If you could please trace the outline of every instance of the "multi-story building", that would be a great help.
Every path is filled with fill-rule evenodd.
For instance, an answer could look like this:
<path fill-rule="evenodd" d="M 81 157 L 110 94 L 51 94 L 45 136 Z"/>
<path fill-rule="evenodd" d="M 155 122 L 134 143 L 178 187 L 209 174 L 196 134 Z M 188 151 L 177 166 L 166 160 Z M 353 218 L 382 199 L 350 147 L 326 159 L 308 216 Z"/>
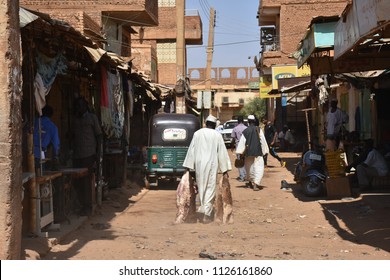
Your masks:
<path fill-rule="evenodd" d="M 69 0 L 59 1 L 37 0 L 20 0 L 20 6 L 51 15 L 54 18 L 66 21 L 83 34 L 89 37 L 106 50 L 127 57 L 131 57 L 131 49 L 130 45 L 131 39 L 131 35 L 136 31 L 131 27 L 140 26 L 158 26 L 158 11 L 157 0 L 120 0 L 116 1 L 102 0 L 91 0 L 81 1 Z"/>
<path fill-rule="evenodd" d="M 262 54 L 258 67 L 260 71 L 260 95 L 265 98 L 269 97 L 268 92 L 278 90 L 278 78 L 292 78 L 302 76 L 310 76 L 310 72 L 305 69 L 297 69 L 297 61 L 293 56 L 301 39 L 307 30 L 307 27 L 313 17 L 318 16 L 327 16 L 340 15 L 348 2 L 348 0 L 259 0 L 258 18 L 261 34 L 261 40 Z M 275 121 L 279 127 L 287 122 L 299 123 L 304 121 L 304 114 L 296 110 L 299 106 L 284 106 L 287 102 L 279 98 L 267 98 L 268 118 Z M 294 116 L 293 119 L 289 119 L 289 115 Z M 291 112 L 291 107 L 293 107 L 294 112 Z M 287 113 L 285 109 L 281 107 L 287 107 Z M 275 112 L 273 108 L 278 108 Z"/>
<path fill-rule="evenodd" d="M 136 29 L 139 31 L 133 37 L 132 45 L 134 58 L 133 65 L 141 71 L 146 71 L 145 74 L 153 76 L 149 72 L 157 69 L 157 79 L 158 83 L 170 86 L 174 86 L 178 80 L 177 65 L 177 33 L 178 29 L 177 18 L 180 14 L 176 0 L 158 0 L 158 12 L 159 22 L 158 26 L 153 27 L 145 26 Z M 186 10 L 184 18 L 184 29 L 185 45 L 202 45 L 203 41 L 202 32 L 202 22 L 199 14 L 197 10 Z M 157 64 L 157 68 L 154 64 L 153 59 L 150 59 L 149 53 L 156 54 Z M 184 64 L 184 69 L 186 68 Z"/>

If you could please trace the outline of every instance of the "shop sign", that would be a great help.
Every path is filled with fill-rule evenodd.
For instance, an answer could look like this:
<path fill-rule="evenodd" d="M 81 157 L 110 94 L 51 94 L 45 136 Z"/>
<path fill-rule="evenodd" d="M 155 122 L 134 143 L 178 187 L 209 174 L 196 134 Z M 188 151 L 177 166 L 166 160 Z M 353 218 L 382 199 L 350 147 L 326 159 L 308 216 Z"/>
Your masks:
<path fill-rule="evenodd" d="M 277 81 L 278 79 L 291 78 L 296 77 L 297 73 L 297 65 L 284 65 L 282 66 L 273 66 L 272 69 L 272 88 L 274 89 L 278 89 L 278 85 Z"/>
<path fill-rule="evenodd" d="M 267 98 L 280 97 L 280 93 L 279 95 L 271 95 L 267 94 L 272 90 L 272 76 L 270 75 L 260 76 L 259 87 L 260 98 Z"/>

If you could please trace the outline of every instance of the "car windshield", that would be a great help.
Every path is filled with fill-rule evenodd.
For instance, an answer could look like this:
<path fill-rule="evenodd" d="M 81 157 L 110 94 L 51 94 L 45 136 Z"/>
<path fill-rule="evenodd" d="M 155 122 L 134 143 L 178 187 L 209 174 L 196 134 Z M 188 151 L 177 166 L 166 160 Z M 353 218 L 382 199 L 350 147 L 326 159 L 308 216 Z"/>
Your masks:
<path fill-rule="evenodd" d="M 225 129 L 232 129 L 238 124 L 235 122 L 227 122 L 229 123 L 225 123 L 224 128 Z"/>

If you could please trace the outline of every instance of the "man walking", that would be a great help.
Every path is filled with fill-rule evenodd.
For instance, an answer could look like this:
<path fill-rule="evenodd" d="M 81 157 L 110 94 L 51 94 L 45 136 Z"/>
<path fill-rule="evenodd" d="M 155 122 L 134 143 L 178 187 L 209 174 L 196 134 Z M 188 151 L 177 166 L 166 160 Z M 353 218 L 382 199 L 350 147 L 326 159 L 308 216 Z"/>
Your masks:
<path fill-rule="evenodd" d="M 228 153 L 223 140 L 222 135 L 215 130 L 217 120 L 214 116 L 209 115 L 206 120 L 206 127 L 195 132 L 184 161 L 183 166 L 188 169 L 194 169 L 195 171 L 200 202 L 200 206 L 198 212 L 204 214 L 203 219 L 203 223 L 208 223 L 212 221 L 213 205 L 216 193 L 217 175 L 219 169 L 222 172 L 224 176 L 228 176 L 227 172 L 231 169 L 231 164 Z"/>
<path fill-rule="evenodd" d="M 275 145 L 278 134 L 276 129 L 274 125 L 272 125 L 271 121 L 269 121 L 265 119 L 263 119 L 265 137 L 269 148 L 269 153 L 280 162 L 280 165 L 285 168 L 286 162 L 281 159 L 276 152 L 274 146 Z M 264 158 L 264 163 L 266 167 L 267 165 L 267 155 L 265 155 Z"/>
<path fill-rule="evenodd" d="M 232 138 L 231 147 L 232 152 L 234 148 L 238 144 L 242 135 L 242 133 L 247 127 L 243 122 L 243 116 L 238 116 L 237 119 L 238 123 L 233 129 L 231 135 Z M 239 173 L 239 177 L 237 179 L 238 181 L 243 182 L 245 181 L 246 175 L 245 166 L 238 168 Z M 239 159 L 241 155 L 240 154 L 236 154 L 236 157 Z"/>
<path fill-rule="evenodd" d="M 253 187 L 253 191 L 259 191 L 261 187 L 260 185 L 264 172 L 264 164 L 263 157 L 267 152 L 267 145 L 264 137 L 261 136 L 262 132 L 260 128 L 256 126 L 255 122 L 256 122 L 254 115 L 248 115 L 248 121 L 249 125 L 243 132 L 236 150 L 236 154 L 243 154 L 245 151 L 245 166 L 249 187 Z"/>

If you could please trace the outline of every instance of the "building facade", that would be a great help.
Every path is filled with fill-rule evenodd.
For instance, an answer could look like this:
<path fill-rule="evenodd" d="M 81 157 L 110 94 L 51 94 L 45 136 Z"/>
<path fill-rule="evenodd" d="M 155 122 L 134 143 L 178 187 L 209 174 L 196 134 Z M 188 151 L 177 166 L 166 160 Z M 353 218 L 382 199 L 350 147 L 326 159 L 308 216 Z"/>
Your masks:
<path fill-rule="evenodd" d="M 259 73 L 256 67 L 220 67 L 220 68 L 211 68 L 211 90 L 215 93 L 214 95 L 213 102 L 214 106 L 211 111 L 212 114 L 220 119 L 221 123 L 223 123 L 237 115 L 239 112 L 250 100 L 259 96 Z M 206 80 L 206 68 L 189 68 L 188 73 L 190 80 L 194 98 L 198 98 L 198 92 L 207 91 L 205 82 Z"/>
<path fill-rule="evenodd" d="M 158 26 L 151 27 L 147 26 L 136 28 L 137 32 L 133 37 L 133 41 L 134 45 L 133 52 L 136 57 L 133 61 L 134 66 L 141 71 L 144 71 L 145 67 L 153 69 L 153 60 L 151 60 L 151 66 L 142 64 L 142 61 L 148 60 L 148 52 L 143 52 L 143 48 L 148 48 L 144 46 L 150 46 L 157 55 L 157 77 L 156 82 L 169 86 L 174 86 L 178 80 L 177 65 L 177 52 L 178 48 L 177 43 L 178 21 L 179 12 L 176 0 L 158 0 L 158 10 L 159 22 Z M 202 45 L 203 41 L 202 32 L 202 23 L 198 11 L 194 10 L 186 10 L 184 18 L 184 28 L 185 46 L 190 45 Z M 142 58 L 144 56 L 147 58 Z"/>
<path fill-rule="evenodd" d="M 310 71 L 297 68 L 297 61 L 294 55 L 301 39 L 307 31 L 307 27 L 313 17 L 320 16 L 337 16 L 341 14 L 348 1 L 346 0 L 293 0 L 259 0 L 258 19 L 261 37 L 260 41 L 261 49 L 261 58 L 257 66 L 260 72 L 260 94 L 263 98 L 267 98 L 267 107 L 268 119 L 275 122 L 279 129 L 286 124 L 301 127 L 299 124 L 305 122 L 305 116 L 302 111 L 294 109 L 299 107 L 301 109 L 311 106 L 304 101 L 304 97 L 308 94 L 302 91 L 300 105 L 290 103 L 288 96 L 281 97 L 280 93 L 276 98 L 267 94 L 272 91 L 278 91 L 278 79 L 311 76 Z M 286 67 L 295 68 L 290 71 L 285 71 Z M 297 93 L 291 92 L 289 96 Z"/>

